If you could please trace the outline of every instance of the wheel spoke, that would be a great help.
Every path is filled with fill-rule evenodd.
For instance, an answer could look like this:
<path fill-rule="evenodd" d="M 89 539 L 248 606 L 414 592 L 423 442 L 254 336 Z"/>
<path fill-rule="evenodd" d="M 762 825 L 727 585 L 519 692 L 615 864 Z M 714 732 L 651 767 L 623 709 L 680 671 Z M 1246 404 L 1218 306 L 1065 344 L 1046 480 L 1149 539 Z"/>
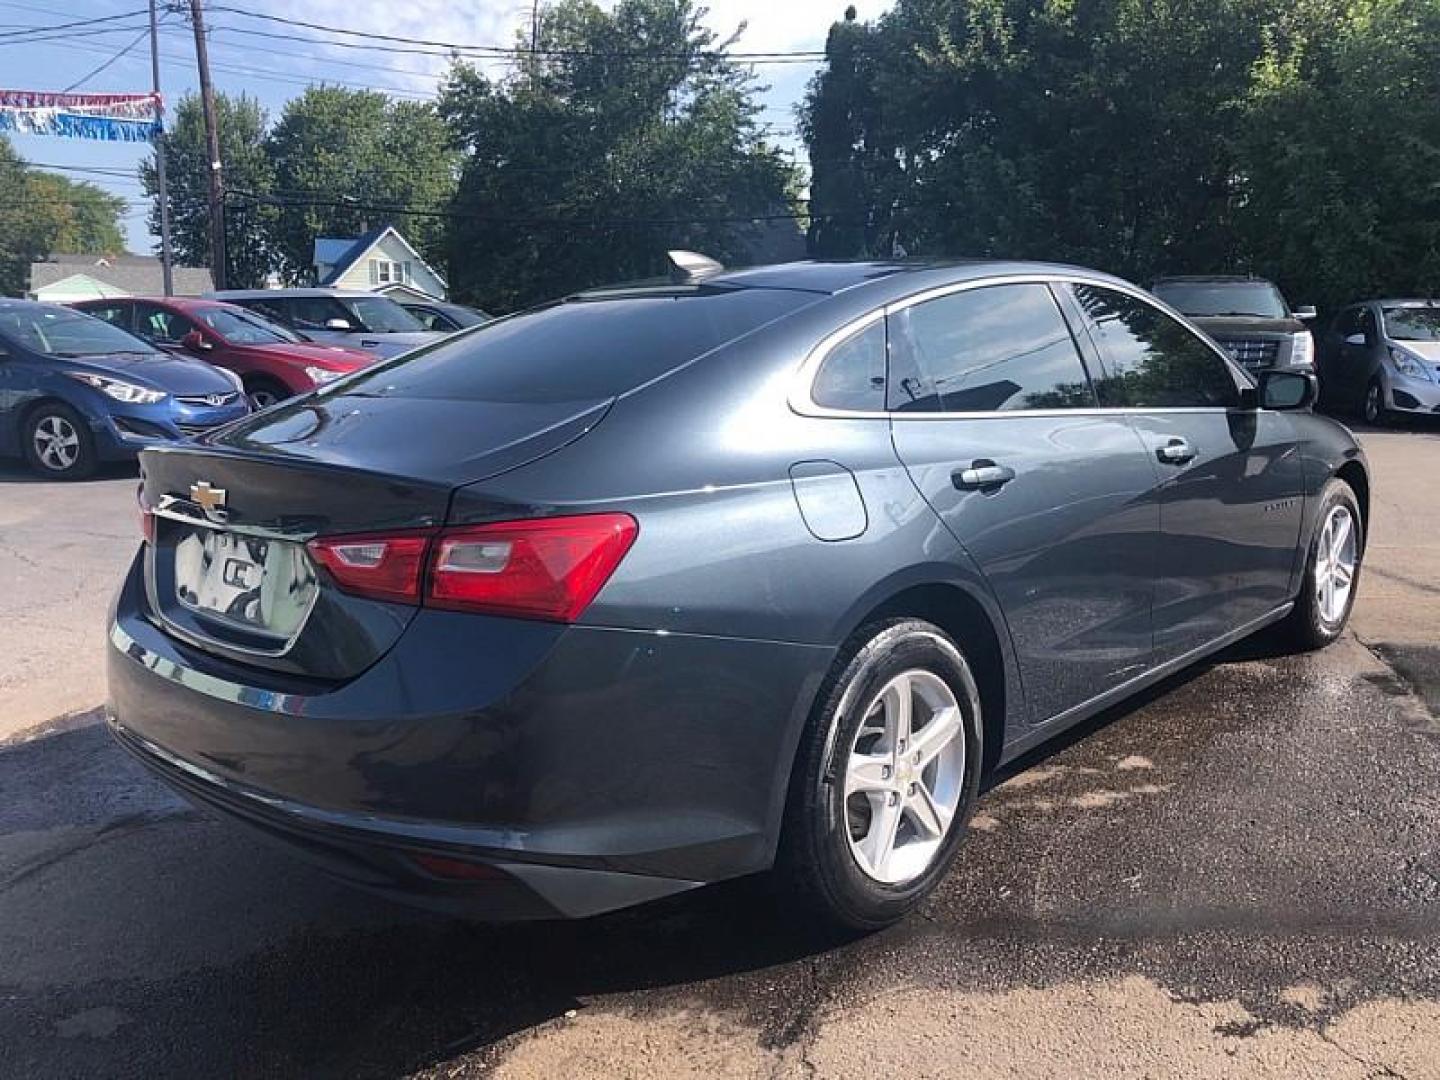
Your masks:
<path fill-rule="evenodd" d="M 906 812 L 920 833 L 928 839 L 938 839 L 944 836 L 949 823 L 950 814 L 936 802 L 928 787 L 922 782 L 918 782 L 913 785 L 914 793 L 908 796 L 905 803 Z"/>
<path fill-rule="evenodd" d="M 1348 589 L 1353 581 L 1353 567 L 1349 566 L 1342 562 L 1337 562 L 1332 569 L 1331 578 L 1343 589 Z"/>
<path fill-rule="evenodd" d="M 1339 562 L 1344 552 L 1345 546 L 1350 537 L 1352 526 L 1350 516 L 1346 515 L 1332 519 L 1334 523 L 1330 549 L 1332 562 Z"/>
<path fill-rule="evenodd" d="M 895 842 L 902 816 L 902 806 L 899 799 L 892 793 L 890 797 L 883 797 L 872 802 L 872 815 L 869 827 L 861 847 L 863 853 L 873 872 L 882 878 L 887 874 L 886 866 L 894 849 Z"/>
<path fill-rule="evenodd" d="M 891 755 L 863 755 L 856 753 L 851 756 L 846 772 L 845 785 L 845 793 L 847 797 L 854 793 L 889 792 L 892 788 L 893 765 Z"/>
<path fill-rule="evenodd" d="M 961 713 L 958 707 L 948 707 L 935 712 L 921 728 L 913 733 L 910 752 L 916 757 L 916 769 L 922 769 L 952 743 L 962 729 Z"/>
<path fill-rule="evenodd" d="M 901 675 L 891 682 L 884 692 L 884 705 L 887 731 L 890 746 L 895 753 L 902 753 L 910 743 L 913 705 L 913 689 L 908 675 Z"/>

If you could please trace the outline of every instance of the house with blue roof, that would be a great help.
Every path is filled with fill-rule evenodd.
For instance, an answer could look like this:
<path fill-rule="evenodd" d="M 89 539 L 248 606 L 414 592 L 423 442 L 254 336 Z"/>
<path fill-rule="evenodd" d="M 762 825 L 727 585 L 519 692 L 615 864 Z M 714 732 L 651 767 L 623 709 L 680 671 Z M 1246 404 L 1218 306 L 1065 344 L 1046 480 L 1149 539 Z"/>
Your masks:
<path fill-rule="evenodd" d="M 397 300 L 446 299 L 448 286 L 443 276 L 426 262 L 412 245 L 393 226 L 384 225 L 356 238 L 319 237 L 315 240 L 313 258 L 316 282 L 319 286 L 373 291 L 393 296 Z"/>

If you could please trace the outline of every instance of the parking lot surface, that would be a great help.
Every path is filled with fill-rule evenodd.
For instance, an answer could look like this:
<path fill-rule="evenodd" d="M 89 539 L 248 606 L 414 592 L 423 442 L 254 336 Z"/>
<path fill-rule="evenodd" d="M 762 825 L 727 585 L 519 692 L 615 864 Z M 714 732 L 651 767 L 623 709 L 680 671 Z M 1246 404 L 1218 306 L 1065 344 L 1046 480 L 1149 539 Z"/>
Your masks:
<path fill-rule="evenodd" d="M 740 882 L 587 923 L 490 927 L 421 914 L 349 891 L 232 825 L 189 808 L 129 761 L 98 726 L 100 632 L 109 591 L 134 549 L 133 473 L 68 487 L 21 483 L 17 472 L 0 473 L 0 605 L 9 644 L 0 665 L 0 803 L 0 1076 L 197 1076 L 867 1076 L 884 1075 L 1440 1077 L 1440 649 L 1440 434 L 1387 430 L 1362 435 L 1375 475 L 1373 527 L 1353 634 L 1321 654 L 1281 657 L 1262 636 L 1094 721 L 1008 770 L 985 795 L 957 867 L 917 916 L 883 934 L 836 941 L 784 917 L 759 881 Z"/>

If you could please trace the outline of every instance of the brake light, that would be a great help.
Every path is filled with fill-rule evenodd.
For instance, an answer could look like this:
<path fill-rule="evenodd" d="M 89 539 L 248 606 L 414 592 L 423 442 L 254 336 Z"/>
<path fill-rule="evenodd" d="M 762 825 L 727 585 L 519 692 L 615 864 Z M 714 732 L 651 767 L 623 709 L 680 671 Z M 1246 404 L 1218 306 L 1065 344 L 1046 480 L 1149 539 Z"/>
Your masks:
<path fill-rule="evenodd" d="M 156 530 L 156 520 L 152 509 L 145 499 L 143 483 L 137 487 L 137 499 L 140 527 L 144 543 L 153 544 L 155 540 Z"/>
<path fill-rule="evenodd" d="M 357 595 L 383 600 L 418 604 L 421 594 L 421 584 L 426 556 L 432 533 L 427 530 L 393 534 L 372 534 L 317 538 L 309 542 L 308 549 L 344 591 Z"/>
<path fill-rule="evenodd" d="M 316 538 L 308 543 L 309 550 L 342 590 L 356 595 L 414 605 L 422 602 L 429 607 L 572 623 L 586 609 L 616 569 L 638 535 L 638 523 L 626 513 L 605 513 L 523 520 L 440 530 L 414 530 L 391 534 L 366 534 Z"/>
<path fill-rule="evenodd" d="M 566 622 L 573 622 L 587 608 L 632 546 L 639 529 L 635 519 L 623 512 L 525 520 L 443 530 L 436 539 L 426 597 L 427 606 Z"/>

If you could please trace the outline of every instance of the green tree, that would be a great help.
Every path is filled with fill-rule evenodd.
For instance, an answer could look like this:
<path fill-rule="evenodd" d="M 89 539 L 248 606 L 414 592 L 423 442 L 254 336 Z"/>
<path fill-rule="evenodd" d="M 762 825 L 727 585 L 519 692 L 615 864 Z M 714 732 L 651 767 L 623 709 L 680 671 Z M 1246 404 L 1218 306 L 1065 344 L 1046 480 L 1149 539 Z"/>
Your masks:
<path fill-rule="evenodd" d="M 105 254 L 123 251 L 124 244 L 119 221 L 125 205 L 124 200 L 92 185 L 28 167 L 5 138 L 0 139 L 0 206 L 0 295 L 21 295 L 28 289 L 30 264 L 59 251 Z"/>
<path fill-rule="evenodd" d="M 307 282 L 312 272 L 313 243 L 317 236 L 354 236 L 381 224 L 395 224 L 429 261 L 439 261 L 444 252 L 445 208 L 455 189 L 458 156 L 450 143 L 449 130 L 430 104 L 392 101 L 382 93 L 314 85 L 287 104 L 267 144 L 275 175 L 277 217 L 272 234 L 281 272 L 292 282 Z"/>
<path fill-rule="evenodd" d="M 607 11 L 587 0 L 563 0 L 542 12 L 538 49 L 513 77 L 496 82 L 471 66 L 456 64 L 441 92 L 440 111 L 467 152 L 449 234 L 450 281 L 455 294 L 496 310 L 509 310 L 595 284 L 662 273 L 665 249 L 695 248 L 727 261 L 755 258 L 778 234 L 799 235 L 792 216 L 795 175 L 780 153 L 764 142 L 756 123 L 755 84 L 749 74 L 723 56 L 723 44 L 701 24 L 701 12 L 688 0 L 621 0 Z"/>
<path fill-rule="evenodd" d="M 230 193 L 226 209 L 227 273 L 232 287 L 263 286 L 273 260 L 270 235 L 277 212 L 263 200 L 272 195 L 274 172 L 266 152 L 267 114 L 256 100 L 245 95 L 234 96 L 216 93 L 216 113 L 226 190 Z M 192 94 L 179 100 L 164 140 L 173 247 L 177 264 L 210 266 L 209 166 L 200 97 Z M 158 180 L 153 157 L 141 164 L 140 176 L 146 195 L 152 199 L 149 221 L 151 234 L 160 235 Z"/>

